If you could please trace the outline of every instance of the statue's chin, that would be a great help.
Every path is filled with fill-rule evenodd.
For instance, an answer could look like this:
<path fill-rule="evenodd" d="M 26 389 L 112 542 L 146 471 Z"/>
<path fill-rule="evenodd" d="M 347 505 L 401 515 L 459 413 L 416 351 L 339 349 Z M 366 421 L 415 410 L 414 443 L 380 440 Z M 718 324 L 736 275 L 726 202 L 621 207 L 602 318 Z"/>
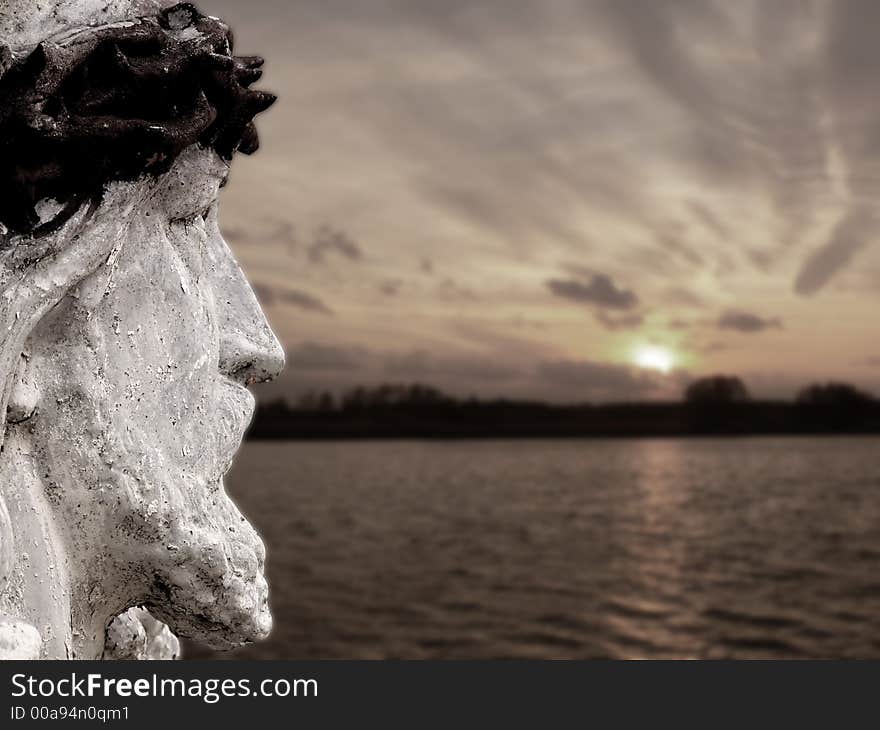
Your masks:
<path fill-rule="evenodd" d="M 236 579 L 223 589 L 222 593 L 216 592 L 210 597 L 202 591 L 192 592 L 192 586 L 185 592 L 173 586 L 170 592 L 170 601 L 149 605 L 150 611 L 169 626 L 175 634 L 198 642 L 219 650 L 227 650 L 265 639 L 271 631 L 273 622 L 267 599 L 268 590 L 265 578 L 261 575 L 255 580 L 247 582 Z"/>
<path fill-rule="evenodd" d="M 152 564 L 154 577 L 149 606 L 152 613 L 170 626 L 175 633 L 216 648 L 227 649 L 266 638 L 273 626 L 268 601 L 268 586 L 263 570 L 265 552 L 262 543 L 256 533 L 229 501 L 218 497 L 214 505 L 214 514 L 203 513 L 196 519 L 178 521 L 172 537 L 165 547 L 154 548 Z"/>

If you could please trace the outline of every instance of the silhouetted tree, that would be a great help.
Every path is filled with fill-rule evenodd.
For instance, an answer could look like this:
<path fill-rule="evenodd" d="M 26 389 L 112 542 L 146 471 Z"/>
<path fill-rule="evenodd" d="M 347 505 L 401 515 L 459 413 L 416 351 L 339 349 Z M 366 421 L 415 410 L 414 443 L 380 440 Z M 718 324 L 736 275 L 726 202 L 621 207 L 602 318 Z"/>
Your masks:
<path fill-rule="evenodd" d="M 452 403 L 454 399 L 450 398 L 434 387 L 418 384 L 411 384 L 405 395 L 405 400 L 408 404 L 417 405 L 435 405 L 441 403 Z"/>
<path fill-rule="evenodd" d="M 685 402 L 689 404 L 702 405 L 714 405 L 747 402 L 749 398 L 748 390 L 742 380 L 737 376 L 716 375 L 696 380 L 687 387 L 684 394 Z"/>
<path fill-rule="evenodd" d="M 442 404 L 450 405 L 456 403 L 455 399 L 446 395 L 436 388 L 420 384 L 385 384 L 370 388 L 359 387 L 349 391 L 342 397 L 342 410 L 383 410 L 415 407 L 420 408 Z"/>
<path fill-rule="evenodd" d="M 319 411 L 325 412 L 334 411 L 336 406 L 333 394 L 328 391 L 324 391 L 319 395 L 317 407 Z"/>
<path fill-rule="evenodd" d="M 368 405 L 369 398 L 367 389 L 363 387 L 356 387 L 343 395 L 342 402 L 342 406 L 343 410 L 360 410 Z"/>
<path fill-rule="evenodd" d="M 309 390 L 301 395 L 297 401 L 295 406 L 297 410 L 306 411 L 313 411 L 318 409 L 319 395 L 313 390 Z"/>
<path fill-rule="evenodd" d="M 831 382 L 822 384 L 812 384 L 800 391 L 796 398 L 797 403 L 807 405 L 842 406 L 849 406 L 867 404 L 874 400 L 873 396 L 848 383 Z"/>

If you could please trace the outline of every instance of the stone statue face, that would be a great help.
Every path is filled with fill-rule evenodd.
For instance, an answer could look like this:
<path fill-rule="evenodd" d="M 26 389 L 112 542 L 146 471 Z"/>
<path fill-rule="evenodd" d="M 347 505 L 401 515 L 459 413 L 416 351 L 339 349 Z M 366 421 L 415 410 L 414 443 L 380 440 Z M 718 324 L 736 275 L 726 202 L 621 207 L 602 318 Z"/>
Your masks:
<path fill-rule="evenodd" d="M 0 185 L 27 199 L 23 209 L 0 203 L 0 215 L 19 228 L 0 251 L 0 329 L 8 334 L 0 346 L 0 368 L 9 371 L 3 397 L 8 399 L 4 457 L 0 462 L 0 514 L 5 506 L 12 520 L 0 520 L 0 645 L 7 623 L 21 634 L 21 623 L 43 637 L 43 656 L 100 657 L 109 621 L 133 606 L 143 606 L 181 635 L 223 648 L 265 637 L 271 627 L 261 539 L 223 490 L 223 480 L 252 415 L 254 402 L 247 386 L 275 377 L 283 366 L 284 354 L 218 227 L 218 196 L 236 149 L 250 152 L 257 148 L 251 118 L 272 100 L 247 88 L 258 76 L 256 59 L 232 59 L 224 25 L 183 6 L 143 26 L 188 64 L 191 52 L 204 64 L 204 79 L 185 69 L 187 82 L 208 84 L 188 117 L 167 119 L 161 135 L 146 122 L 123 120 L 106 156 L 88 167 L 105 175 L 81 195 L 69 160 L 44 165 L 40 137 L 22 142 L 33 146 L 28 176 L 11 179 L 0 164 Z M 91 105 L 89 93 L 45 108 L 59 125 L 91 139 L 106 132 L 67 117 L 70 103 Z M 47 69 L 93 54 L 100 60 L 109 54 L 77 39 L 69 46 L 52 46 Z M 143 38 L 120 40 L 123 55 L 132 46 L 131 65 L 143 63 Z M 156 109 L 186 107 L 179 92 L 168 100 L 162 83 Z M 75 16 L 77 2 L 66 0 L 58 5 Z M 35 134 L 54 129 L 39 116 Z M 40 189 L 69 199 L 43 200 Z M 49 78 L 42 87 L 66 89 Z M 124 16 L 126 3 L 111 4 Z M 15 217 L 32 205 L 30 216 Z"/>
<path fill-rule="evenodd" d="M 28 339 L 23 373 L 25 402 L 19 404 L 14 390 L 10 405 L 14 412 L 34 412 L 25 423 L 49 502 L 70 543 L 83 543 L 83 554 L 100 554 L 99 543 L 113 539 L 113 552 L 104 556 L 99 576 L 122 575 L 119 591 L 147 605 L 177 633 L 222 646 L 262 638 L 270 628 L 262 542 L 223 490 L 222 481 L 253 413 L 253 398 L 245 386 L 279 373 L 284 356 L 220 233 L 217 220 L 219 188 L 228 167 L 212 150 L 191 148 L 145 196 L 132 213 L 128 228 L 116 247 L 114 267 L 90 274 L 39 323 Z M 97 215 L 112 216 L 109 208 Z"/>

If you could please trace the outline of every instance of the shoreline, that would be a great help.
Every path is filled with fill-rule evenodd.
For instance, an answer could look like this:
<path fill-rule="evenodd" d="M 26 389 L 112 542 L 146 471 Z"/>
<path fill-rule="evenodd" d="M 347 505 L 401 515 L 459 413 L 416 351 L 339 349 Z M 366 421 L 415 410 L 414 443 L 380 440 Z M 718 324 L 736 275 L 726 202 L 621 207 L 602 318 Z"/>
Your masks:
<path fill-rule="evenodd" d="M 499 401 L 491 402 L 430 404 L 422 406 L 398 405 L 328 410 L 292 409 L 283 404 L 270 404 L 259 407 L 248 435 L 249 440 L 365 440 L 422 439 L 477 440 L 496 439 L 559 439 L 670 438 L 792 436 L 827 436 L 880 435 L 880 402 L 848 404 L 806 404 L 766 401 L 704 406 L 681 403 L 644 403 L 564 406 Z"/>

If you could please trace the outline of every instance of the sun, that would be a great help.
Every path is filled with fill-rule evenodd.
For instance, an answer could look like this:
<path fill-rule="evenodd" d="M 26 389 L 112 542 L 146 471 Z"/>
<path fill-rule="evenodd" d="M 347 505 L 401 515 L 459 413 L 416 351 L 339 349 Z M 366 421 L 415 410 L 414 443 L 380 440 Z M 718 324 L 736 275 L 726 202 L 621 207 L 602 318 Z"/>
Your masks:
<path fill-rule="evenodd" d="M 664 347 L 652 345 L 645 345 L 637 348 L 634 353 L 634 363 L 639 367 L 645 369 L 658 371 L 664 374 L 670 373 L 675 362 L 675 358 L 672 352 L 668 349 Z"/>

